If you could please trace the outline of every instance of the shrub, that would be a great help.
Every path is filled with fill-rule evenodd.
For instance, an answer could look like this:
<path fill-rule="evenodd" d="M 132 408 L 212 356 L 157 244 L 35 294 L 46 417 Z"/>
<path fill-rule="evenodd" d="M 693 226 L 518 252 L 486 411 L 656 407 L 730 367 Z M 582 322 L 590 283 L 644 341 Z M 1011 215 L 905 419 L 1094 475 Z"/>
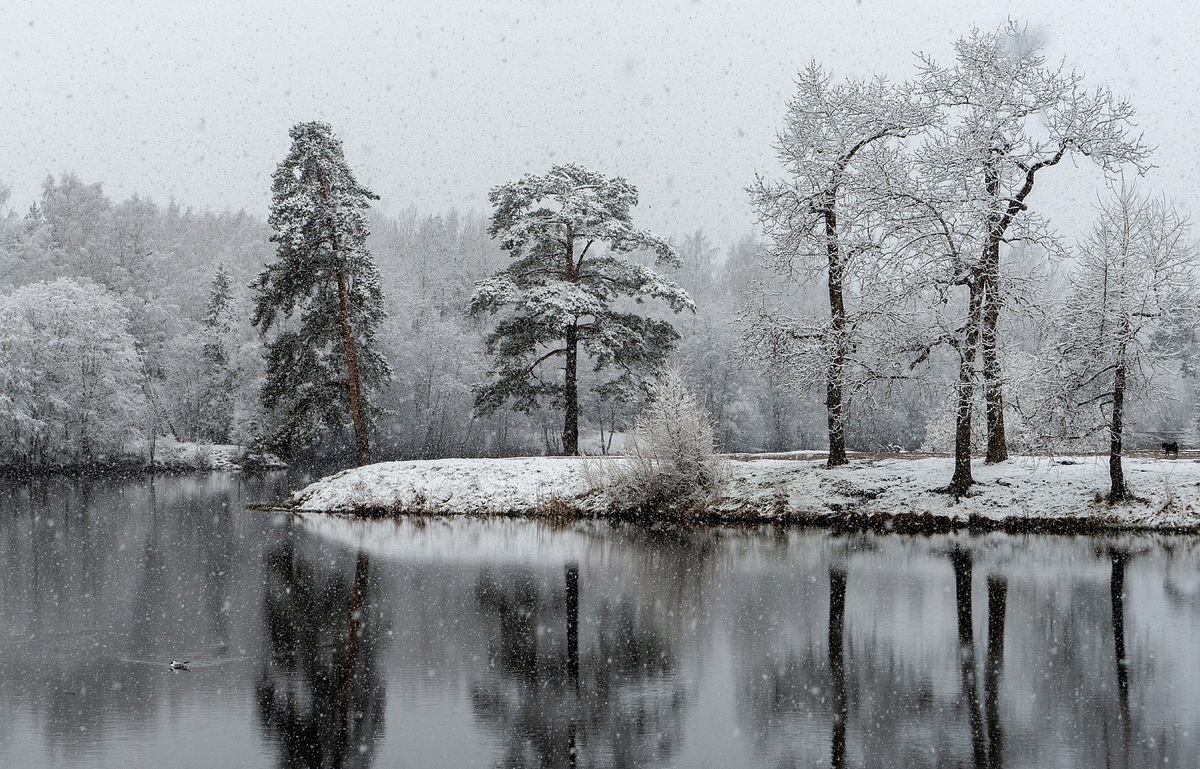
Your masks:
<path fill-rule="evenodd" d="M 636 422 L 624 456 L 612 470 L 608 491 L 612 505 L 627 511 L 687 511 L 701 506 L 721 488 L 728 474 L 727 461 L 717 455 L 715 448 L 715 425 L 705 410 L 686 389 L 677 373 L 669 372 L 659 376 L 654 385 L 652 399 Z"/>

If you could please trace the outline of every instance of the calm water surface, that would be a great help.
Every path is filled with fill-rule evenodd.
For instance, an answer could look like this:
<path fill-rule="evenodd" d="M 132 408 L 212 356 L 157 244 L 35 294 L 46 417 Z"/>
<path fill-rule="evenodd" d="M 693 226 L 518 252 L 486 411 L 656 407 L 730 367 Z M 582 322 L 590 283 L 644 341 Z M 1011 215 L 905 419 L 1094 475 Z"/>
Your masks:
<path fill-rule="evenodd" d="M 7 767 L 973 767 L 1085 767 L 1200 766 L 1200 540 L 1185 537 L 847 536 L 818 531 L 720 530 L 657 532 L 591 523 L 559 528 L 515 521 L 360 522 L 286 517 L 246 511 L 245 503 L 278 498 L 290 484 L 283 474 L 262 479 L 214 476 L 132 481 L 52 481 L 0 487 L 0 766 Z M 169 670 L 171 660 L 191 660 L 188 671 Z"/>

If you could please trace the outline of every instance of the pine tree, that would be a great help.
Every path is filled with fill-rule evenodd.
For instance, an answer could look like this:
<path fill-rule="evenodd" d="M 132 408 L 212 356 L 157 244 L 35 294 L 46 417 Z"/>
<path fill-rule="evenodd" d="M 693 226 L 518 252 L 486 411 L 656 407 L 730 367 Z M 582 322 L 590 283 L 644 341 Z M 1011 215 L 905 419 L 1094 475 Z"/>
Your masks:
<path fill-rule="evenodd" d="M 616 375 L 597 384 L 595 390 L 606 398 L 628 398 L 636 386 L 636 373 L 657 371 L 673 349 L 679 336 L 669 322 L 622 310 L 630 299 L 639 304 L 646 298 L 660 299 L 676 312 L 695 307 L 685 290 L 628 257 L 631 251 L 653 251 L 657 265 L 680 266 L 679 258 L 668 241 L 632 225 L 631 210 L 638 202 L 636 189 L 622 178 L 611 179 L 573 164 L 554 166 L 546 176 L 529 175 L 493 189 L 488 198 L 495 208 L 489 232 L 514 259 L 509 267 L 478 283 L 468 313 L 475 315 L 510 308 L 489 336 L 486 345 L 495 362 L 488 381 L 476 386 L 476 410 L 486 415 L 511 401 L 518 410 L 529 412 L 547 400 L 564 411 L 563 452 L 570 455 L 578 454 L 579 380 L 579 353 L 590 359 L 595 373 L 614 368 Z M 542 365 L 561 357 L 563 376 L 546 379 L 541 374 Z"/>
<path fill-rule="evenodd" d="M 365 394 L 390 379 L 391 369 L 375 345 L 377 329 L 385 315 L 378 273 L 365 243 L 369 233 L 366 210 L 377 196 L 359 184 L 346 164 L 341 143 L 326 123 L 311 122 L 295 125 L 289 133 L 293 141 L 290 152 L 275 170 L 270 218 L 277 254 L 251 285 L 257 294 L 252 323 L 265 334 L 275 326 L 276 334 L 268 344 L 267 379 L 262 392 L 263 404 L 278 421 L 266 439 L 271 448 L 290 454 L 301 443 L 312 441 L 323 428 L 340 429 L 348 412 L 354 430 L 358 465 L 370 463 Z"/>

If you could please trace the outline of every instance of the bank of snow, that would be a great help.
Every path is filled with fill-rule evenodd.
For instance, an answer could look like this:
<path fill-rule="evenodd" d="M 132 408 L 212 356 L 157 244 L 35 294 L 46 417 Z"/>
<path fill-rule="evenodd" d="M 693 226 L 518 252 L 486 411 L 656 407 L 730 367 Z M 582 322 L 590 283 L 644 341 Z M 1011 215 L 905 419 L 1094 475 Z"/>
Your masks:
<path fill-rule="evenodd" d="M 1108 488 L 1107 457 L 1016 458 L 994 466 L 977 462 L 973 471 L 977 483 L 969 496 L 958 499 L 935 490 L 949 481 L 952 460 L 943 457 L 856 459 L 847 466 L 827 470 L 818 460 L 743 457 L 729 463 L 729 477 L 722 490 L 690 517 L 706 521 L 799 522 L 860 527 L 932 530 L 958 526 L 1027 529 L 1138 528 L 1200 530 L 1200 461 L 1133 458 L 1125 459 L 1126 477 L 1137 500 L 1113 506 L 1103 500 Z M 316 482 L 293 495 L 291 506 L 296 511 L 377 515 L 413 513 L 434 514 L 601 516 L 615 514 L 602 488 L 607 469 L 620 458 L 525 458 L 517 459 L 463 459 L 381 463 L 346 471 Z"/>

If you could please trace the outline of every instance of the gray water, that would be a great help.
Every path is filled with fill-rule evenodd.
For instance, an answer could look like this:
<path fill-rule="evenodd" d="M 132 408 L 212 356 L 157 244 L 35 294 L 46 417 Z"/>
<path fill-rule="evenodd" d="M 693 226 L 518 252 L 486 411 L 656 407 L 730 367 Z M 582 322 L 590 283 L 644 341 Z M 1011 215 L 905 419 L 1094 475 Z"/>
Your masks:
<path fill-rule="evenodd" d="M 293 519 L 244 509 L 249 502 L 279 498 L 289 484 L 281 475 L 256 480 L 216 475 L 135 481 L 48 481 L 0 487 L 0 767 L 823 767 L 1083 767 L 1200 766 L 1200 541 L 1186 537 L 1113 537 L 839 535 L 819 530 L 719 529 L 660 531 L 592 523 L 561 527 L 515 521 L 352 522 L 327 518 Z M 187 670 L 170 670 L 170 661 L 190 661 Z"/>

